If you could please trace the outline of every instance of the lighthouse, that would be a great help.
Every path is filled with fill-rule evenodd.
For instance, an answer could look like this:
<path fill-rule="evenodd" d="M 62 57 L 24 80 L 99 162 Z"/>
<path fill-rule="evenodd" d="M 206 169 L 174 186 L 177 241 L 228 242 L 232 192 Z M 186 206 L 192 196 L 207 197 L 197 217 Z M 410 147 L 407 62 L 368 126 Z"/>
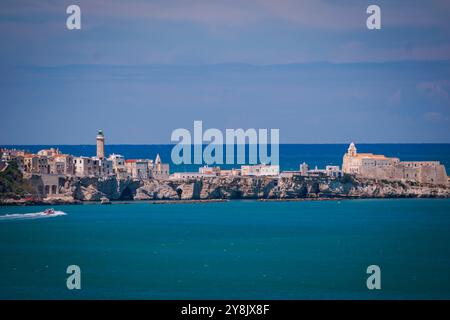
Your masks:
<path fill-rule="evenodd" d="M 104 139 L 105 141 L 104 135 L 102 130 L 99 130 L 98 134 L 96 138 L 97 154 L 97 158 L 100 159 L 104 159 Z"/>

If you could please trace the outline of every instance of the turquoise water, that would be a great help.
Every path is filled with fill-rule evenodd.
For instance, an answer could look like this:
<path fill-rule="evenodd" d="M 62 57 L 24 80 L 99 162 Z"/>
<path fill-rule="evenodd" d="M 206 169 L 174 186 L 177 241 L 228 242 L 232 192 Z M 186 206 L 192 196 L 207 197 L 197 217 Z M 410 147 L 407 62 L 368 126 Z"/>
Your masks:
<path fill-rule="evenodd" d="M 86 298 L 165 299 L 349 299 L 450 298 L 450 199 L 400 199 L 396 200 L 368 200 L 284 202 L 233 201 L 224 203 L 164 204 L 134 203 L 130 204 L 59 206 L 55 208 L 67 214 L 48 218 L 37 216 L 24 219 L 14 216 L 0 220 L 0 298 L 63 299 Z M 381 291 L 369 291 L 366 287 L 366 267 L 373 264 L 381 266 Z M 66 267 L 73 264 L 80 265 L 82 290 L 69 291 L 66 287 Z M 0 215 L 34 213 L 45 209 L 37 207 L 0 207 Z"/>

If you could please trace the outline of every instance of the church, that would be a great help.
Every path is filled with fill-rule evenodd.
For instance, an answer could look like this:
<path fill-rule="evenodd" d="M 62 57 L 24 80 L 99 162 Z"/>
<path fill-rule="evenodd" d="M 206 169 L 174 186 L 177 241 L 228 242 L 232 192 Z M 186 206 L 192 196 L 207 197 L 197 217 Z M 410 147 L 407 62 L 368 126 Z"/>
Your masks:
<path fill-rule="evenodd" d="M 426 183 L 436 185 L 448 185 L 448 179 L 445 168 L 439 161 L 402 161 L 398 158 L 368 153 L 358 153 L 355 144 L 352 142 L 343 157 L 343 162 L 342 169 L 343 173 L 356 175 L 362 178 L 404 181 L 410 181 L 422 183 Z"/>

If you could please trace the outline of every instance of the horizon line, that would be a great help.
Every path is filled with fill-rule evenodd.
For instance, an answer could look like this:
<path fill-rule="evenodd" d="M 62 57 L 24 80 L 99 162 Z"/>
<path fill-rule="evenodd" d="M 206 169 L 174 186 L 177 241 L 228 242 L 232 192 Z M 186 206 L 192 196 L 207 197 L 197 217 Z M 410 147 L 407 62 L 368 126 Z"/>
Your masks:
<path fill-rule="evenodd" d="M 162 63 L 132 64 L 108 64 L 86 63 L 73 64 L 45 65 L 21 64 L 14 66 L 18 68 L 43 68 L 54 69 L 68 67 L 126 67 L 130 68 L 145 67 L 200 67 L 223 66 L 235 66 L 258 67 L 290 66 L 301 65 L 321 64 L 338 65 L 372 64 L 403 63 L 449 63 L 450 59 L 438 59 L 434 60 L 418 59 L 400 59 L 398 60 L 356 61 L 334 61 L 318 60 L 304 61 L 280 63 L 266 63 L 262 64 L 234 61 L 226 62 L 186 64 Z"/>
<path fill-rule="evenodd" d="M 403 145 L 422 144 L 450 144 L 450 142 L 357 142 L 352 141 L 348 142 L 324 143 L 279 143 L 279 145 L 348 145 L 353 142 L 357 145 L 374 145 L 379 144 L 392 145 L 405 144 Z M 37 144 L 0 144 L 1 147 L 16 146 L 96 146 L 96 143 L 88 144 L 44 144 L 41 143 Z M 148 145 L 165 146 L 176 145 L 179 143 L 111 143 L 109 144 L 105 144 L 105 146 L 129 146 L 127 145 L 136 146 L 150 146 Z M 201 145 L 209 145 L 207 142 Z M 245 145 L 254 145 L 246 143 Z M 223 145 L 225 146 L 228 144 L 224 143 Z M 198 144 L 190 144 L 193 146 Z M 235 145 L 242 145 L 240 144 L 232 144 Z M 260 145 L 259 143 L 255 145 Z"/>

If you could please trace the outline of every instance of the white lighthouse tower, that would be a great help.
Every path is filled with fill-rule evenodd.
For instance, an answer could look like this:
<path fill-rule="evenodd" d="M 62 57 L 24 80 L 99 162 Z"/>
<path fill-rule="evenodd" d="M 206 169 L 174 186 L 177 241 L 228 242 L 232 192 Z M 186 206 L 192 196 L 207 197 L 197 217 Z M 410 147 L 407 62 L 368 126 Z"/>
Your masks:
<path fill-rule="evenodd" d="M 96 138 L 97 152 L 97 158 L 103 160 L 104 158 L 105 153 L 104 152 L 104 146 L 105 140 L 104 135 L 102 130 L 99 130 L 98 134 Z"/>

